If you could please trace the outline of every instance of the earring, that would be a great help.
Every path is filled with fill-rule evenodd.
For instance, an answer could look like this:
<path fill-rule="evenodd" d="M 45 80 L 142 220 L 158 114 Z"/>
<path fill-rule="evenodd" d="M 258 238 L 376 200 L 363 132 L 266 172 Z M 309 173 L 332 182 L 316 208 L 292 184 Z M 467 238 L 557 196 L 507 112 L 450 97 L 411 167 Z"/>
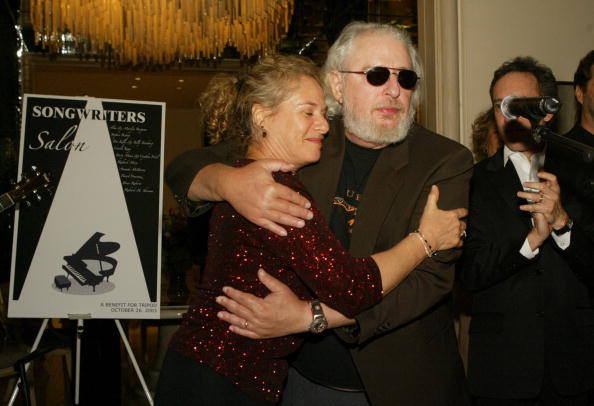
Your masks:
<path fill-rule="evenodd" d="M 267 136 L 267 133 L 262 124 L 261 129 L 262 136 L 263 138 Z"/>

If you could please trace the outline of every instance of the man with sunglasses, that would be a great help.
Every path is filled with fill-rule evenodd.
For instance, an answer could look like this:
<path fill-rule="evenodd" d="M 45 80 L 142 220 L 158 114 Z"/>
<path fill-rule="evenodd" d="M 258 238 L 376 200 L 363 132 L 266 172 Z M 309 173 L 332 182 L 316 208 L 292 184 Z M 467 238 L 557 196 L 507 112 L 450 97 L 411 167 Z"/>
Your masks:
<path fill-rule="evenodd" d="M 314 198 L 336 234 L 355 256 L 364 256 L 392 246 L 417 228 L 431 185 L 439 185 L 439 205 L 442 210 L 466 206 L 472 158 L 469 150 L 456 143 L 414 124 L 415 109 L 419 99 L 420 60 L 406 32 L 389 25 L 356 22 L 348 25 L 330 49 L 323 71 L 331 129 L 325 141 L 320 162 L 300 170 L 298 175 Z M 467 400 L 462 363 L 458 354 L 449 301 L 457 252 L 439 252 L 426 260 L 376 306 L 349 320 L 323 305 L 300 302 L 287 287 L 266 273 L 260 275 L 272 293 L 263 299 L 228 288 L 218 302 L 229 310 L 219 316 L 230 323 L 234 332 L 253 338 L 264 338 L 308 331 L 306 343 L 293 362 L 282 405 L 465 405 Z M 188 200 L 226 200 L 248 219 L 282 235 L 284 226 L 299 227 L 309 218 L 308 203 L 296 193 L 272 182 L 270 171 L 291 170 L 279 162 L 257 162 L 240 169 L 221 165 L 226 153 L 223 145 L 208 149 L 189 152 L 176 159 L 167 169 L 167 180 L 182 204 L 188 204 Z"/>

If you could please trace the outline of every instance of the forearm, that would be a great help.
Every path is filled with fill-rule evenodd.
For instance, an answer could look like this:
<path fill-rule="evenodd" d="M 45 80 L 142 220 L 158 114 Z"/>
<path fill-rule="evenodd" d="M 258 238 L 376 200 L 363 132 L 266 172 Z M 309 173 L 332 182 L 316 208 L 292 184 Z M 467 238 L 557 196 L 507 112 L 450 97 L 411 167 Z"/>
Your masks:
<path fill-rule="evenodd" d="M 536 229 L 532 229 L 528 234 L 526 238 L 526 239 L 531 250 L 531 251 L 535 251 L 539 248 L 540 248 L 546 239 L 547 238 L 540 235 Z"/>
<path fill-rule="evenodd" d="M 417 235 L 410 234 L 399 243 L 390 249 L 379 253 L 373 254 L 372 257 L 376 262 L 380 271 L 382 282 L 383 295 L 385 295 L 397 286 L 401 282 L 426 258 L 427 254 L 422 242 Z"/>
<path fill-rule="evenodd" d="M 228 175 L 235 169 L 227 165 L 220 163 L 215 163 L 204 167 L 197 173 L 189 187 L 187 194 L 187 198 L 194 201 L 206 201 L 213 202 L 225 200 L 224 194 L 223 182 L 219 181 L 226 179 Z"/>
<path fill-rule="evenodd" d="M 329 328 L 334 328 L 341 327 L 354 324 L 355 320 L 347 317 L 341 313 L 337 311 L 323 303 L 322 302 L 322 307 L 323 307 L 326 318 L 327 319 Z"/>
<path fill-rule="evenodd" d="M 196 187 L 195 183 L 197 176 L 201 170 L 209 165 L 217 163 L 224 163 L 229 164 L 230 160 L 228 148 L 223 144 L 219 144 L 214 146 L 191 150 L 183 153 L 172 160 L 167 166 L 165 172 L 165 178 L 167 184 L 174 194 L 177 200 L 181 202 L 186 199 L 197 200 L 195 197 L 200 194 L 194 190 L 190 191 Z"/>

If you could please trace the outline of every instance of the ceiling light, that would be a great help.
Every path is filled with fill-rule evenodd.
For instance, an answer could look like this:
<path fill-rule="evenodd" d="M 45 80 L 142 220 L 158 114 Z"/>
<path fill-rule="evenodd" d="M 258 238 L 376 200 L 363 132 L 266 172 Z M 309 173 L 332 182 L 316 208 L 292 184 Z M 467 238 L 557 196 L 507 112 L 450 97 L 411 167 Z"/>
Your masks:
<path fill-rule="evenodd" d="M 221 56 L 225 46 L 234 46 L 240 54 L 247 57 L 271 51 L 287 31 L 296 0 L 83 0 L 36 0 L 30 2 L 31 21 L 35 32 L 36 41 L 44 46 L 59 50 L 65 33 L 71 34 L 74 42 L 83 42 L 90 47 L 91 52 L 103 53 L 112 52 L 119 63 L 167 64 L 182 59 L 216 58 Z"/>

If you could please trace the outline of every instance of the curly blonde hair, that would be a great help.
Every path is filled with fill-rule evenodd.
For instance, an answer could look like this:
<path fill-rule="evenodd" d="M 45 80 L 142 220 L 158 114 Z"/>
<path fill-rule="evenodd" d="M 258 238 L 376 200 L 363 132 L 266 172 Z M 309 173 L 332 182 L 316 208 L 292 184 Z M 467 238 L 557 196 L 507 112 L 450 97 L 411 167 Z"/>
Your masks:
<path fill-rule="evenodd" d="M 235 148 L 235 152 L 239 157 L 244 155 L 255 134 L 259 131 L 254 125 L 252 115 L 252 106 L 257 103 L 273 111 L 299 86 L 300 78 L 304 76 L 312 77 L 321 86 L 318 67 L 310 60 L 302 56 L 276 54 L 268 56 L 263 58 L 243 75 L 235 76 L 227 74 L 219 74 L 212 79 L 198 101 L 204 115 L 205 130 L 212 145 L 224 141 L 232 142 Z"/>
<path fill-rule="evenodd" d="M 490 156 L 495 152 L 490 150 L 491 147 L 490 132 L 496 129 L 496 124 L 494 112 L 494 108 L 490 107 L 482 112 L 477 116 L 472 124 L 472 149 L 477 162 L 482 160 Z"/>

